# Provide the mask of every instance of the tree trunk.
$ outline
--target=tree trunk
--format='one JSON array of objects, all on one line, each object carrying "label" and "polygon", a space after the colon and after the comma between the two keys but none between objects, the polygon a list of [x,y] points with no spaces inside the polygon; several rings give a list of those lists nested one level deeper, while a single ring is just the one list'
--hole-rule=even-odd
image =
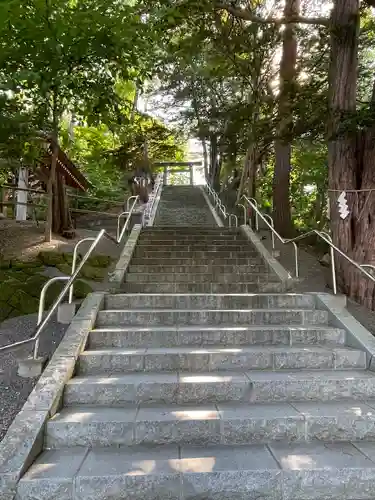
[{"label": "tree trunk", "polygon": [[57,136],[56,139],[54,138],[52,146],[52,153],[51,166],[48,180],[47,189],[47,214],[45,230],[45,242],[51,242],[52,238],[53,217],[54,209],[54,188],[55,180],[58,151]]},{"label": "tree trunk", "polygon": [[[328,138],[329,185],[330,193],[330,213],[333,242],[343,251],[349,255],[353,255],[356,236],[356,215],[354,209],[355,193],[347,194],[350,213],[344,220],[340,218],[337,201],[341,191],[358,189],[357,179],[359,178],[358,171],[361,162],[357,160],[357,145],[356,134],[350,131],[340,131],[341,122],[350,114],[355,112],[356,105],[358,54],[359,18],[359,0],[336,0],[332,11],[330,81],[329,97],[330,115]],[[351,296],[355,293],[351,290],[355,280],[351,265],[341,257],[336,257],[339,282]]]},{"label": "tree trunk", "polygon": [[[283,34],[283,51],[280,66],[280,89],[278,113],[279,116],[278,137],[275,143],[275,165],[273,185],[273,217],[276,230],[284,237],[290,237],[293,233],[293,226],[291,214],[290,194],[289,192],[291,163],[291,135],[293,123],[292,106],[296,75],[297,46],[296,31],[296,25],[293,23],[286,23]],[[284,15],[285,19],[291,19],[299,15],[300,11],[300,0],[286,0],[284,11]]]},{"label": "tree trunk", "polygon": [[209,173],[208,156],[207,145],[205,140],[203,138],[201,141],[203,153],[204,171],[205,179],[209,179]]},{"label": "tree trunk", "polygon": [[217,137],[215,134],[210,137],[210,179],[212,183],[215,190],[220,187],[219,177],[220,179],[220,168],[218,160],[218,152]]}]

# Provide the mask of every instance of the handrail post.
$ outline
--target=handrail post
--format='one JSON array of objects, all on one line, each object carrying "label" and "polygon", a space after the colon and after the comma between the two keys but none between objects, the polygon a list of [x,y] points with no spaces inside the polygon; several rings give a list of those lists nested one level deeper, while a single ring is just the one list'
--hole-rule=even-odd
[{"label": "handrail post", "polygon": [[[270,215],[266,214],[264,214],[263,217],[269,220],[272,227],[273,229],[274,227],[274,223],[273,219]],[[275,236],[273,231],[271,229],[271,231],[272,249],[275,250]]]},{"label": "handrail post", "polygon": [[[59,277],[54,277],[47,281],[44,285],[41,291],[39,305],[38,309],[37,326],[38,327],[42,321],[44,310],[45,296],[48,289],[52,283],[59,281],[68,281],[70,278],[70,276],[57,276]],[[33,359],[37,359],[38,351],[39,347],[40,337],[37,337],[35,343],[33,353]]]},{"label": "handrail post", "polygon": [[242,207],[243,211],[244,221],[244,225],[247,225],[247,211],[245,205],[241,204],[237,204],[237,206]]},{"label": "handrail post", "polygon": [[[93,241],[96,239],[92,237],[88,237],[81,240],[75,245],[73,253],[72,267],[71,271],[71,275],[73,275],[75,271],[78,252],[78,247],[83,243],[89,241]],[[73,299],[74,284],[73,282],[69,290],[69,292],[68,303],[71,304]]]},{"label": "handrail post", "polygon": [[295,274],[296,278],[299,278],[299,266],[298,251],[298,247],[296,243],[294,242],[292,242],[293,246],[294,246],[295,258]]},{"label": "handrail post", "polygon": [[332,245],[330,245],[331,268],[332,276],[332,288],[335,295],[337,294],[337,282],[336,271],[335,260],[335,256],[332,238],[327,232],[320,231],[320,232],[317,231],[318,236],[325,236],[330,243],[332,243]]}]

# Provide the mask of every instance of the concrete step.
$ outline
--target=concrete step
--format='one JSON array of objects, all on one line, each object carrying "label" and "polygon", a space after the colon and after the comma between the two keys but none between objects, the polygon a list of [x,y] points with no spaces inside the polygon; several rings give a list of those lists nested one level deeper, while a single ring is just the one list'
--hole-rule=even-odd
[{"label": "concrete step", "polygon": [[375,376],[373,372],[362,370],[333,370],[309,371],[293,370],[272,371],[250,370],[246,372],[228,372],[156,373],[102,374],[97,376],[75,377],[67,383],[64,394],[64,401],[66,405],[86,404],[91,405],[116,405],[145,402],[180,404],[214,403],[235,401],[248,403],[293,402],[313,401],[315,402],[353,400],[360,401],[375,397]]},{"label": "concrete step", "polygon": [[241,273],[231,272],[233,273],[202,273],[198,274],[188,273],[161,273],[151,272],[142,274],[138,273],[126,273],[125,282],[130,283],[207,283],[211,284],[215,283],[230,284],[235,283],[240,280],[246,282],[258,283],[273,282],[280,282],[276,275],[269,272],[257,273],[253,272]]},{"label": "concrete step", "polygon": [[201,249],[210,248],[222,250],[223,248],[238,249],[249,247],[253,249],[255,248],[246,240],[235,240],[231,238],[219,240],[207,239],[202,239],[198,238],[193,240],[189,239],[181,240],[183,239],[171,240],[166,239],[158,240],[154,240],[147,237],[137,239],[137,246],[149,246],[159,248],[192,249]]},{"label": "concrete step", "polygon": [[208,259],[215,258],[227,258],[225,259],[234,258],[239,259],[243,258],[260,257],[253,249],[241,250],[234,250],[232,251],[227,249],[214,251],[205,249],[197,250],[198,249],[190,250],[180,251],[169,248],[162,249],[160,248],[142,246],[140,247],[135,248],[134,257],[163,258],[166,256],[169,258],[180,258],[178,259],[187,258],[204,258]]},{"label": "concrete step", "polygon": [[135,325],[139,326],[202,325],[226,325],[230,326],[237,325],[274,325],[283,324],[296,325],[319,324],[327,324],[328,320],[328,312],[319,310],[287,309],[204,309],[187,309],[183,310],[169,309],[156,309],[152,310],[138,309],[131,309],[127,310],[107,310],[99,311],[97,318],[96,326],[108,326]]},{"label": "concrete step", "polygon": [[366,369],[366,352],[342,346],[316,346],[302,345],[296,346],[287,346],[283,345],[265,346],[254,345],[250,346],[186,346],[155,348],[122,349],[116,348],[89,350],[84,351],[79,357],[78,372],[83,375],[95,375],[103,373],[160,372],[170,371],[203,372],[256,370],[329,369]]},{"label": "concrete step", "polygon": [[96,448],[78,447],[44,451],[18,484],[17,500],[66,500],[199,500],[242,500],[246,499],[283,500],[320,500],[324,499],[337,500],[370,499],[375,497],[375,443],[355,443],[345,442],[329,445],[325,443],[315,442],[286,445],[278,442],[268,445],[230,446],[219,445],[202,447],[173,445],[155,448],[146,446],[126,447],[102,447]]},{"label": "concrete step", "polygon": [[130,273],[138,274],[147,273],[157,273],[155,274],[166,273],[202,274],[204,273],[208,275],[227,274],[232,274],[257,273],[265,273],[270,272],[269,268],[264,264],[250,264],[235,265],[231,264],[223,265],[214,264],[202,265],[176,265],[166,264],[160,265],[148,264],[143,262],[142,264],[130,265],[129,270]]},{"label": "concrete step", "polygon": [[296,403],[251,404],[225,403],[198,405],[155,405],[145,404],[121,407],[77,406],[64,408],[48,421],[46,431],[46,447],[51,448],[60,448],[68,446],[85,446],[89,447],[104,446],[164,445],[170,444],[207,446],[212,444],[239,445],[271,443],[275,441],[301,443],[312,441],[330,442],[375,440],[375,400],[368,400],[364,402],[353,401],[341,402],[326,402],[319,405],[310,402]]},{"label": "concrete step", "polygon": [[[238,282],[233,284],[211,283],[153,283],[149,284],[139,283],[124,283],[121,287],[121,292],[130,293],[162,293],[170,294],[173,293],[192,293],[200,294],[223,293],[252,293],[261,291],[259,283],[248,282],[246,283]],[[278,291],[279,284],[275,282],[275,287],[272,291]]]},{"label": "concrete step", "polygon": [[191,309],[189,308],[211,309],[216,308],[223,309],[227,308],[231,309],[236,308],[254,308],[258,309],[263,308],[298,308],[315,309],[315,296],[306,294],[294,294],[289,294],[182,294],[125,294],[107,295],[105,299],[105,309],[152,308]]},{"label": "concrete step", "polygon": [[208,226],[204,227],[200,226],[174,226],[169,225],[164,227],[162,226],[152,226],[143,228],[141,234],[144,235],[158,235],[162,236],[167,235],[179,235],[183,236],[196,235],[200,235],[204,236],[211,235],[242,235],[241,229],[233,227],[232,228],[215,226]]},{"label": "concrete step", "polygon": [[196,243],[215,243],[219,244],[226,243],[230,244],[237,243],[237,244],[242,243],[249,245],[251,245],[250,241],[241,233],[217,234],[208,234],[204,233],[198,234],[186,234],[182,233],[172,234],[167,232],[163,233],[153,234],[149,232],[143,233],[142,231],[137,242],[148,242],[154,244],[160,243],[165,245],[167,243],[175,244]]},{"label": "concrete step", "polygon": [[197,326],[183,327],[159,327],[147,328],[141,327],[105,328],[95,329],[90,332],[89,339],[89,345],[90,349],[115,347],[122,348],[162,347],[185,346],[197,346],[230,345],[236,346],[249,345],[277,345],[322,344],[326,343],[345,344],[345,330],[320,326],[293,327],[279,325],[281,326],[225,327],[218,326],[210,327]]},{"label": "concrete step", "polygon": [[254,253],[258,253],[252,246],[245,242],[241,243],[231,242],[216,243],[210,242],[199,242],[195,243],[175,242],[173,245],[168,242],[162,242],[158,244],[151,244],[148,240],[144,240],[144,242],[137,242],[137,246],[136,249],[141,249],[147,251],[179,252],[200,251],[220,252],[229,251],[239,251],[239,252],[248,250]]},{"label": "concrete step", "polygon": [[167,254],[162,257],[151,257],[145,256],[141,257],[133,256],[131,260],[130,267],[137,265],[148,266],[205,266],[210,266],[214,267],[219,266],[249,266],[249,270],[251,270],[253,266],[265,266],[264,262],[260,256],[247,257],[243,258],[213,256],[212,258],[200,257],[184,257],[178,258],[171,256],[169,258]]}]

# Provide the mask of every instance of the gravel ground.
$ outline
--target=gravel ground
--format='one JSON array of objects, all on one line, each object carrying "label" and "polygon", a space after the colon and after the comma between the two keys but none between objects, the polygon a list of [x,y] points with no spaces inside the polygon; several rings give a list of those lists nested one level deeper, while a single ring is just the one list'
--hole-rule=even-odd
[{"label": "gravel ground", "polygon": [[[7,429],[15,416],[22,407],[36,382],[38,378],[32,379],[26,379],[22,378],[17,375],[17,365],[15,353],[10,353],[4,354],[0,353],[0,439],[1,440],[5,434]],[[36,314],[22,316],[10,319],[3,322],[0,326],[0,345],[4,345],[31,337],[35,329],[37,318]],[[68,326],[57,323],[56,319],[52,318],[45,329],[41,337],[40,344],[40,355],[52,357],[51,356],[61,340]],[[33,351],[30,347],[20,349],[17,355],[22,356]]]}]

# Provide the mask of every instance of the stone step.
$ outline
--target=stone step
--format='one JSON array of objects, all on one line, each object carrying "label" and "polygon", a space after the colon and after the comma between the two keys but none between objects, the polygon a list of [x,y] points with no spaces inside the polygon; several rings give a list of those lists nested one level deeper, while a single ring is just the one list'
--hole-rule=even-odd
[{"label": "stone step", "polygon": [[68,405],[84,404],[93,405],[116,405],[145,402],[179,404],[215,403],[236,401],[243,402],[295,402],[312,401],[316,402],[329,401],[352,400],[360,401],[375,397],[375,376],[373,372],[362,370],[333,370],[309,371],[293,370],[271,371],[251,370],[246,372],[170,373],[166,372],[117,374],[111,375],[103,373],[97,376],[76,377],[67,382],[64,394],[64,402]]},{"label": "stone step", "polygon": [[141,347],[152,347],[195,346],[230,345],[236,346],[247,345],[278,345],[321,344],[328,343],[345,344],[345,330],[333,328],[314,326],[299,327],[281,326],[225,327],[216,326],[212,327],[190,327],[161,327],[145,328],[141,327],[119,328],[105,328],[91,330],[89,337],[89,345],[90,349],[116,347],[120,348]]},{"label": "stone step", "polygon": [[169,225],[164,227],[162,226],[154,226],[146,227],[142,229],[141,235],[159,235],[163,237],[165,236],[174,235],[188,236],[192,235],[196,236],[203,235],[201,236],[214,235],[224,236],[229,235],[242,235],[241,229],[233,227],[233,228],[214,226],[208,226],[204,227],[200,226],[174,226]]},{"label": "stone step", "polygon": [[237,251],[239,252],[248,250],[254,253],[257,253],[253,247],[247,243],[225,242],[216,244],[212,242],[199,242],[190,244],[182,242],[177,242],[173,244],[169,244],[169,242],[162,242],[158,245],[152,244],[147,240],[143,242],[138,240],[136,249],[138,250],[167,252],[195,252],[199,251],[220,252],[232,252]]},{"label": "stone step", "polygon": [[235,283],[240,280],[246,282],[259,283],[272,282],[280,282],[276,275],[269,272],[257,273],[253,272],[241,273],[231,272],[233,273],[218,273],[214,274],[206,273],[195,274],[191,273],[163,273],[149,272],[144,274],[136,273],[126,273],[125,282],[130,283],[207,283],[212,284],[216,283],[229,284]]},{"label": "stone step", "polygon": [[270,272],[268,267],[264,264],[246,264],[236,265],[232,264],[222,265],[217,264],[199,265],[200,264],[192,265],[171,265],[171,263],[159,265],[143,263],[141,264],[133,265],[132,262],[129,268],[129,272],[135,274],[150,273],[154,273],[158,274],[163,273],[169,273],[200,274],[204,273],[213,276],[219,274],[234,274],[241,275],[245,273],[265,273]]},{"label": "stone step", "polygon": [[170,371],[197,372],[207,372],[245,370],[259,370],[324,369],[366,369],[366,352],[342,346],[311,346],[307,345],[291,346],[280,345],[266,346],[253,345],[251,346],[206,346],[202,347],[190,346],[128,349],[112,348],[97,350],[85,350],[79,357],[79,373],[83,375],[96,375],[102,373],[160,372]]},{"label": "stone step", "polygon": [[158,243],[163,244],[169,243],[174,244],[193,243],[197,243],[201,242],[206,243],[213,243],[217,242],[217,244],[226,243],[230,244],[234,242],[238,244],[242,243],[250,245],[249,241],[242,233],[218,234],[186,234],[182,233],[172,234],[165,233],[153,234],[148,232],[146,233],[141,232],[137,242],[150,242],[154,244]]},{"label": "stone step", "polygon": [[219,257],[207,258],[203,257],[199,258],[195,257],[188,257],[180,258],[172,257],[168,258],[167,254],[162,257],[150,257],[146,256],[140,257],[134,256],[131,260],[130,267],[137,265],[148,266],[165,266],[163,265],[172,266],[202,266],[200,265],[209,266],[228,266],[226,265],[235,266],[249,266],[249,270],[251,270],[253,266],[265,266],[264,261],[258,256],[241,258],[229,257]]},{"label": "stone step", "polygon": [[[238,282],[233,284],[211,283],[150,283],[146,284],[142,283],[123,283],[120,291],[128,293],[165,293],[169,294],[174,293],[194,293],[198,294],[225,293],[252,293],[261,291],[259,283],[248,282],[246,283]],[[275,284],[273,291],[278,291],[279,283]]]},{"label": "stone step", "polygon": [[252,249],[233,251],[227,249],[215,251],[202,249],[203,250],[192,250],[178,251],[173,249],[167,248],[165,250],[158,248],[144,246],[140,247],[135,248],[134,256],[139,257],[158,258],[162,258],[166,256],[169,258],[204,258],[208,259],[215,258],[227,258],[225,259],[233,258],[237,259],[244,258],[258,257],[258,254]]},{"label": "stone step", "polygon": [[310,402],[297,403],[250,404],[228,403],[193,405],[152,405],[148,404],[114,407],[86,406],[76,406],[64,408],[48,421],[46,431],[46,447],[51,448],[60,448],[68,446],[86,446],[90,448],[98,446],[123,446],[176,444],[205,446],[215,444],[233,445],[266,444],[274,441],[300,443],[312,441],[331,442],[375,440],[375,400],[368,400],[364,402],[353,401],[341,402],[326,402],[319,405]]},{"label": "stone step", "polygon": [[152,308],[170,308],[187,309],[191,308],[210,309],[217,308],[221,309],[230,308],[254,308],[258,309],[265,308],[298,308],[315,309],[315,296],[306,294],[294,294],[289,294],[142,294],[123,294],[107,295],[105,299],[105,309]]},{"label": "stone step", "polygon": [[202,325],[226,325],[230,326],[237,325],[258,325],[265,324],[272,325],[285,324],[292,325],[325,324],[328,322],[328,312],[320,310],[294,309],[215,309],[192,309],[188,310],[164,309],[145,310],[144,309],[105,310],[99,311],[97,318],[96,326],[108,326],[135,325],[139,326]]},{"label": "stone step", "polygon": [[234,238],[222,240],[203,239],[191,240],[169,240],[165,239],[161,240],[154,240],[146,237],[137,239],[137,245],[142,247],[144,246],[158,248],[171,248],[179,250],[188,249],[202,249],[211,248],[214,250],[221,250],[226,248],[231,249],[241,249],[249,247],[255,249],[245,240],[232,240]]},{"label": "stone step", "polygon": [[375,498],[375,442],[325,444],[319,442],[290,444],[274,443],[270,445],[228,446],[222,445],[201,447],[172,445],[155,448],[147,446],[90,448],[86,447],[65,448],[43,452],[32,467],[25,474],[18,485],[17,500],[69,500],[243,500],[247,499],[278,500],[346,500]]}]

